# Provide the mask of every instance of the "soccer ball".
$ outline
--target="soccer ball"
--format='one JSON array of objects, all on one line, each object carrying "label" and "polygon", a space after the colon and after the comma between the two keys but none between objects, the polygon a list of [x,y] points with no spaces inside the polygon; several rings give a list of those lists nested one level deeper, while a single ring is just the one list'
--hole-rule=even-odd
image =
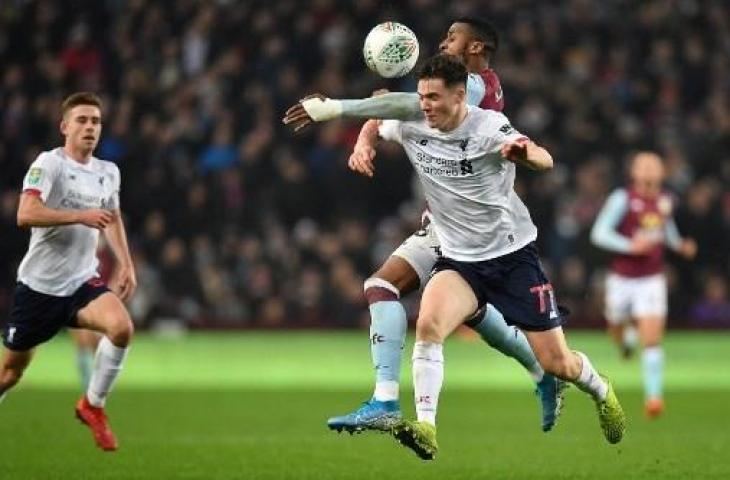
[{"label": "soccer ball", "polygon": [[365,62],[371,70],[386,78],[402,77],[410,72],[417,62],[419,54],[419,46],[417,38],[411,29],[402,24],[395,22],[386,22],[377,25],[370,31],[364,42],[363,51]]}]

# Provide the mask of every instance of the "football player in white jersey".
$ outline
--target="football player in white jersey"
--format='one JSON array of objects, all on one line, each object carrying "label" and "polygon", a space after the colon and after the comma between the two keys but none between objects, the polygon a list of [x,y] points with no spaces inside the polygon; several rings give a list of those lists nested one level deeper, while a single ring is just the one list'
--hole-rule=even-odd
[{"label": "football player in white jersey", "polygon": [[562,329],[563,320],[551,285],[542,270],[535,245],[537,231],[525,206],[514,191],[516,163],[535,170],[552,168],[552,158],[549,153],[516,131],[502,113],[474,108],[465,104],[467,71],[461,62],[449,55],[438,55],[426,61],[418,77],[419,102],[425,118],[420,120],[384,122],[379,131],[381,138],[398,142],[403,146],[423,185],[442,252],[423,294],[416,329],[416,342],[413,352],[413,372],[417,421],[401,420],[393,428],[394,436],[424,459],[433,459],[438,449],[436,439],[436,412],[443,379],[443,342],[454,329],[469,319],[489,301],[503,314],[508,324],[517,326],[525,332],[532,348],[545,371],[575,385],[594,399],[605,438],[611,443],[620,442],[625,429],[625,415],[609,381],[598,373],[584,354],[569,350]]},{"label": "football player in white jersey", "polygon": [[[430,213],[425,211],[422,228],[406,239],[374,274],[365,281],[364,290],[370,309],[371,321],[370,334],[372,359],[375,372],[375,387],[372,398],[350,414],[329,418],[328,428],[339,431],[388,430],[402,417],[399,401],[400,368],[407,324],[406,312],[399,300],[424,285],[438,257],[439,243],[431,224]],[[440,46],[441,51],[460,57],[469,72],[467,83],[467,103],[498,111],[504,107],[504,98],[497,74],[488,66],[499,44],[497,32],[489,22],[473,17],[455,19]],[[517,361],[525,368],[536,383],[542,409],[541,427],[546,433],[554,426],[562,407],[562,382],[543,371],[523,333],[506,324],[501,314],[491,304],[467,323],[491,346]],[[417,118],[422,116],[417,93],[390,93],[373,98],[360,100],[334,101],[336,114],[326,113],[333,100],[318,96],[295,105],[287,112],[284,122],[295,124],[295,131],[317,121],[329,120],[338,116],[362,118]],[[351,169],[369,177],[373,177],[375,149],[368,139],[378,130],[379,121],[369,120],[363,127],[349,163]]]},{"label": "football player in white jersey", "polygon": [[[95,363],[87,391],[77,403],[75,410],[77,418],[89,427],[99,448],[109,451],[117,449],[117,441],[110,428],[104,408],[107,397],[122,367],[133,333],[133,324],[123,302],[133,294],[137,284],[119,204],[120,173],[116,165],[92,156],[101,134],[101,101],[94,93],[80,92],[68,97],[63,103],[60,130],[65,138],[64,146],[40,154],[30,167],[25,177],[17,215],[18,226],[32,229],[29,249],[18,268],[18,280],[9,319],[3,332],[4,351],[0,364],[0,399],[19,381],[32,358],[36,346],[50,339],[65,327],[95,330],[103,335],[96,352]],[[99,232],[103,233],[117,260],[116,292],[111,292],[98,276],[96,254]]]},{"label": "football player in white jersey", "polygon": [[[363,285],[371,316],[371,354],[376,378],[373,397],[350,414],[329,418],[328,427],[338,431],[387,430],[402,417],[399,402],[399,387],[400,369],[407,324],[406,312],[399,300],[424,286],[438,257],[439,243],[431,224],[430,213],[425,211],[422,228],[405,240]],[[496,73],[489,67],[491,58],[498,48],[498,34],[490,23],[474,17],[462,17],[453,22],[440,45],[440,50],[460,58],[469,72],[467,83],[467,103],[487,109],[501,111],[504,104],[502,89]],[[468,323],[489,345],[518,361],[530,374],[536,384],[542,409],[541,426],[546,433],[554,426],[562,407],[562,382],[544,371],[535,357],[523,333],[506,324],[501,314],[491,304],[487,306]],[[382,118],[395,114],[400,118],[422,117],[417,93],[393,93],[370,99],[344,101],[341,116]],[[379,121],[369,120],[363,127],[349,163],[351,169],[369,177],[374,175],[373,161],[376,151],[369,139],[378,129]],[[297,130],[315,121],[327,120],[317,115],[321,104],[306,101],[293,107],[287,113],[284,123],[294,123]]]}]

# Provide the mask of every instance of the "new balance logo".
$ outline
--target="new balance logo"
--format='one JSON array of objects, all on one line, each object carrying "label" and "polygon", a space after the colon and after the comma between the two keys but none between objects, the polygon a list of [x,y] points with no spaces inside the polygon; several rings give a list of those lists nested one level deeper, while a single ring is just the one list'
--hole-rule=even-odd
[{"label": "new balance logo", "polygon": [[499,131],[504,134],[508,134],[514,131],[514,129],[510,124],[506,124],[499,128]]}]

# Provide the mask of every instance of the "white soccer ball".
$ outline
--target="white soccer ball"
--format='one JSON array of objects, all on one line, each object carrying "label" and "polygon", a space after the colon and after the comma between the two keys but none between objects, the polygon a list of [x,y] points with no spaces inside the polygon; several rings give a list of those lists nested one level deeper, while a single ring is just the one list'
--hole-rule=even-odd
[{"label": "white soccer ball", "polygon": [[364,42],[363,51],[365,62],[371,70],[386,78],[402,77],[410,72],[416,64],[419,54],[419,44],[416,36],[411,29],[402,24],[395,22],[386,22],[377,25],[370,31]]}]

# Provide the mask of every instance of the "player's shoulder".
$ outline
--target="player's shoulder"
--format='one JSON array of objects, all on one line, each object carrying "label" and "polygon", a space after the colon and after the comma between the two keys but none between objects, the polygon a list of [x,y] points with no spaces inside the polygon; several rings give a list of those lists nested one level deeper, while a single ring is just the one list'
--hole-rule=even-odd
[{"label": "player's shoulder", "polygon": [[58,165],[62,163],[64,158],[60,147],[40,152],[37,156],[35,162],[43,165],[49,167]]},{"label": "player's shoulder", "polygon": [[96,157],[92,157],[94,161],[96,168],[100,171],[118,176],[120,172],[118,167],[116,163]]},{"label": "player's shoulder", "polygon": [[490,131],[501,130],[505,133],[512,129],[511,123],[507,116],[497,110],[484,109],[472,106],[468,106],[470,111],[469,114],[472,115],[479,129],[489,133]]},{"label": "player's shoulder", "polygon": [[619,186],[610,192],[607,198],[607,202],[615,202],[613,203],[627,202],[631,195],[630,189],[623,186]]}]

